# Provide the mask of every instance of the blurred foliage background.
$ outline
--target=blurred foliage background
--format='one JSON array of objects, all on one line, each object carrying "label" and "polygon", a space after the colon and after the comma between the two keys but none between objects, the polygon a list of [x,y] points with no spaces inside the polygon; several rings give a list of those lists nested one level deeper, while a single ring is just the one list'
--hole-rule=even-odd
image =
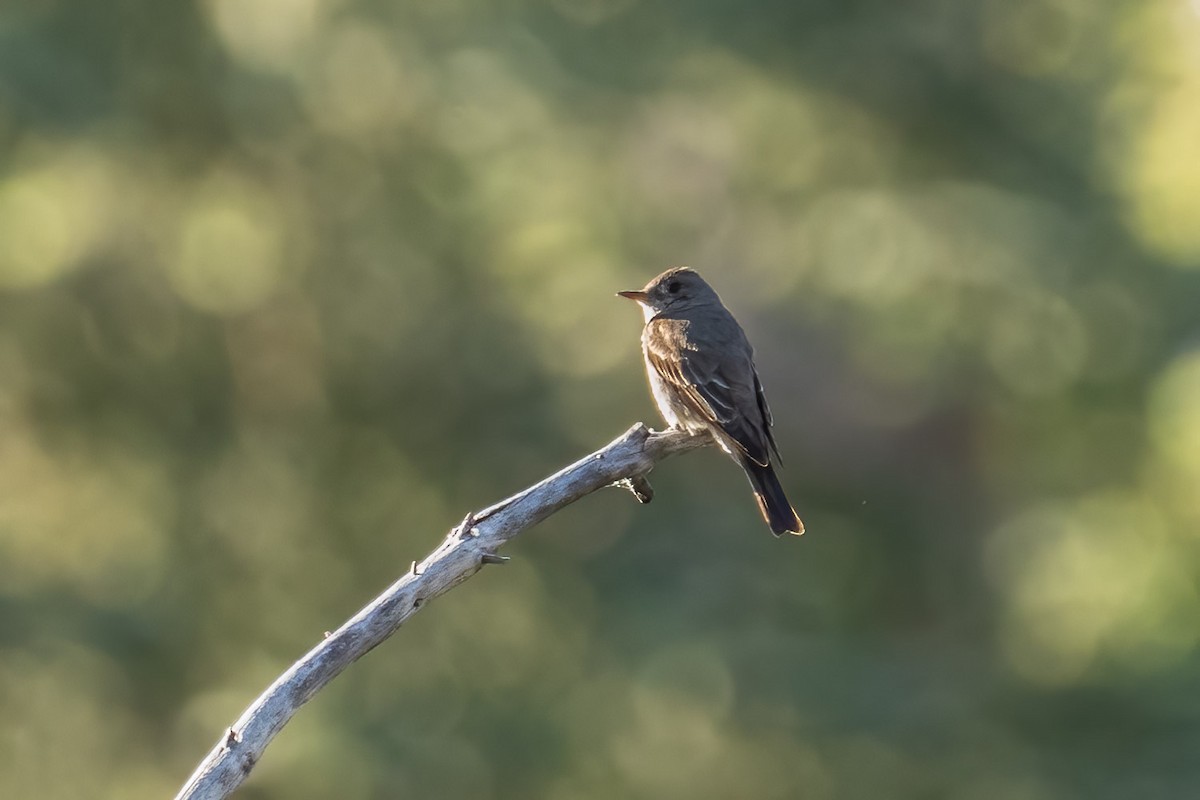
[{"label": "blurred foliage background", "polygon": [[641,371],[638,312],[612,295],[678,263],[699,268],[747,327],[775,413],[787,484],[810,533],[778,542],[764,529],[739,471],[714,451],[669,461],[655,472],[658,500],[642,509],[620,491],[588,497],[513,545],[511,566],[486,571],[432,606],[308,705],[273,745],[239,796],[250,798],[955,798],[993,800],[1192,797],[1200,786],[1200,6],[1181,0],[796,0],[785,2],[238,0],[8,0],[0,10],[0,796],[139,800],[171,796],[223,730],[275,675],[424,555],[463,514],[522,488],[643,420],[657,424]]}]

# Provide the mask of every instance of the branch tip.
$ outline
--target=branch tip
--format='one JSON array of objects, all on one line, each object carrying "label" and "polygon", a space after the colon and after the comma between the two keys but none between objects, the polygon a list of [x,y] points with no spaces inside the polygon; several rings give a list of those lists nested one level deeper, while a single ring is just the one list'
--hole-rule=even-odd
[{"label": "branch tip", "polygon": [[476,517],[474,512],[469,512],[459,524],[454,529],[453,533],[460,539],[473,538],[478,536],[478,532],[475,526]]}]

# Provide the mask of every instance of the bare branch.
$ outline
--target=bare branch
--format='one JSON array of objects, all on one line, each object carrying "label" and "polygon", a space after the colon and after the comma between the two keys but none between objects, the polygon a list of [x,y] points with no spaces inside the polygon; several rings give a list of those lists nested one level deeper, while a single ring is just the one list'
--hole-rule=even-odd
[{"label": "bare branch", "polygon": [[425,604],[478,572],[485,565],[507,561],[495,551],[519,534],[564,507],[605,486],[619,484],[631,489],[640,502],[649,502],[653,492],[645,477],[659,460],[712,443],[710,438],[673,430],[654,434],[639,423],[613,442],[533,486],[486,509],[468,515],[434,551],[333,633],[327,634],[321,642],[284,673],[248,707],[239,719],[227,730],[177,795],[175,800],[216,800],[227,797],[245,780],[270,742],[299,708],[343,670],[393,634],[405,620]]}]

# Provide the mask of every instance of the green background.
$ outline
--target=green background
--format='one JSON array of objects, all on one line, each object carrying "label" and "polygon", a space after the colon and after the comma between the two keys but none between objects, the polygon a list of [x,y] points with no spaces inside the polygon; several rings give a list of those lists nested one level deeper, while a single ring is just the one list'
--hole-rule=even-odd
[{"label": "green background", "polygon": [[354,0],[9,0],[0,11],[0,797],[140,799],[170,797],[225,728],[278,673],[427,553],[462,516],[528,485],[655,414],[641,372],[638,311],[612,295],[679,263],[700,269],[747,328],[775,416],[787,488],[810,531],[802,540],[770,537],[736,468],[713,450],[661,464],[649,507],[613,490],[581,500],[506,549],[512,557],[440,599],[306,706],[269,749],[241,798],[947,798],[1013,800],[1192,797],[1200,786],[1200,11],[1183,0],[892,0],[674,3],[649,0],[358,2]]}]

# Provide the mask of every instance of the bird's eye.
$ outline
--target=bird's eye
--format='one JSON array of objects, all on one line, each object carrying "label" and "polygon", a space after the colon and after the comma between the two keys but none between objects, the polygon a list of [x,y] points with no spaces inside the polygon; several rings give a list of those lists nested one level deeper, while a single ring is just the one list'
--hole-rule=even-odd
[{"label": "bird's eye", "polygon": [[681,290],[681,285],[679,281],[671,281],[667,287],[668,292],[672,294],[676,294]]}]

